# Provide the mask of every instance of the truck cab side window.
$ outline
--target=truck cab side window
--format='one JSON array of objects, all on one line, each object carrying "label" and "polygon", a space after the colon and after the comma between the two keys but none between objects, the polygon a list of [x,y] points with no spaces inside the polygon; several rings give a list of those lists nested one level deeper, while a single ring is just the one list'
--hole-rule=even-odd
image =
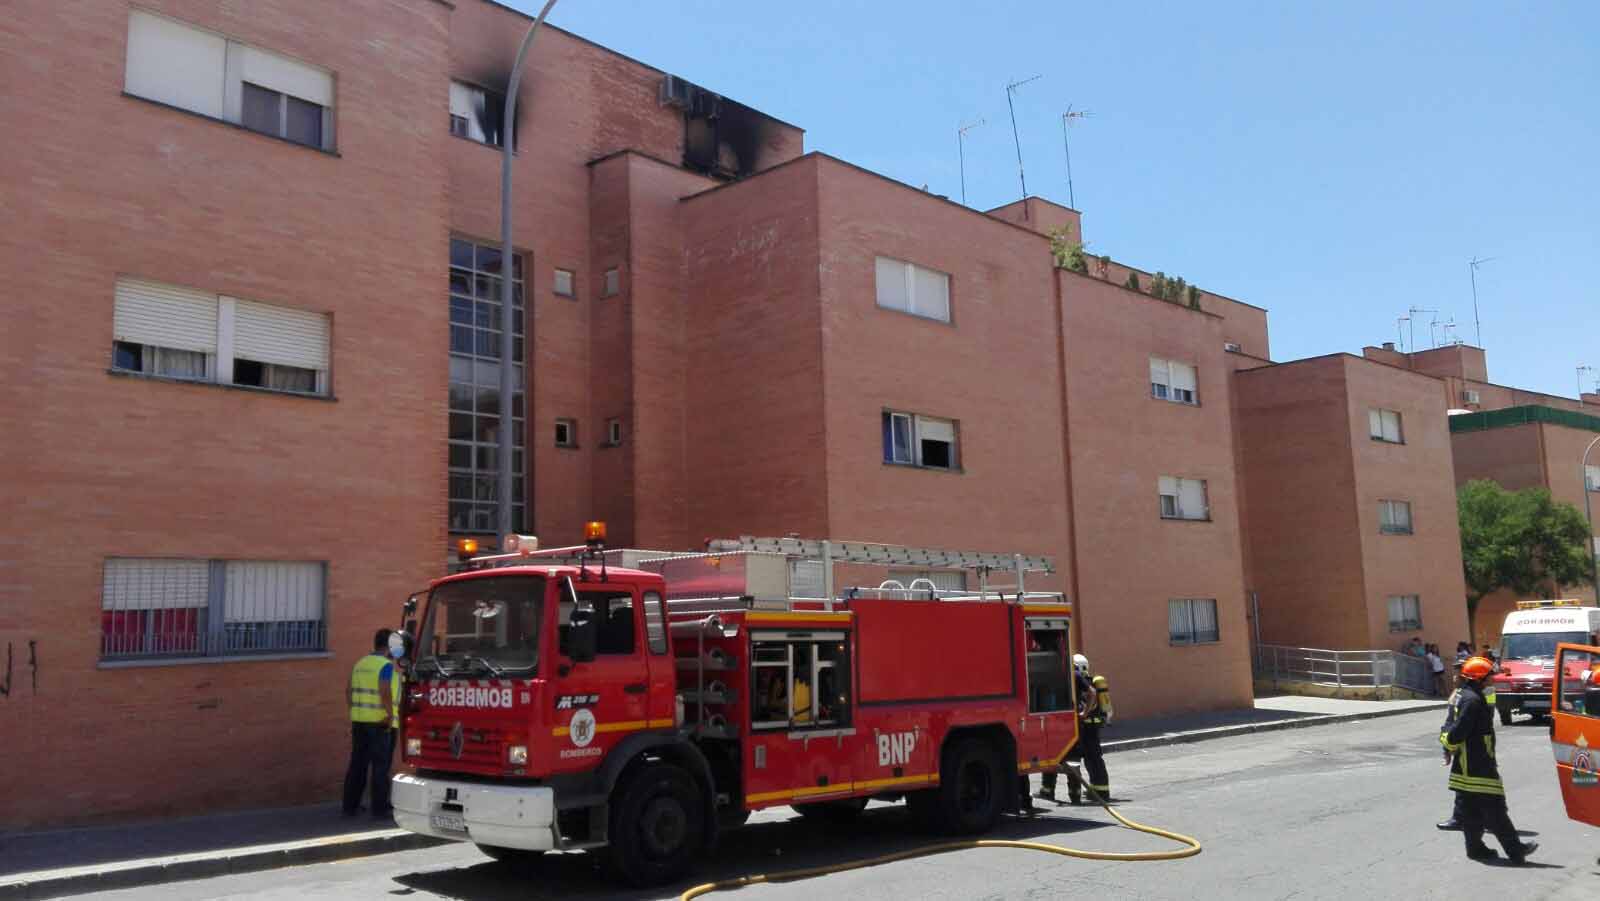
[{"label": "truck cab side window", "polygon": [[635,606],[631,593],[624,591],[579,591],[580,603],[592,606],[599,624],[596,651],[597,655],[630,655],[636,652],[636,637]]},{"label": "truck cab side window", "polygon": [[1562,712],[1600,719],[1600,656],[1581,651],[1567,650],[1561,656],[1558,666],[1558,670],[1561,686],[1560,704]]}]

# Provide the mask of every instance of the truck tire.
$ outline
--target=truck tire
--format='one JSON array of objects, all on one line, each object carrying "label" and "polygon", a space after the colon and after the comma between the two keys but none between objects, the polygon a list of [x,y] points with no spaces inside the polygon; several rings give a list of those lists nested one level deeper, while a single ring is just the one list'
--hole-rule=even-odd
[{"label": "truck tire", "polygon": [[861,797],[796,805],[792,808],[804,819],[832,823],[845,823],[857,820],[866,807],[869,800],[865,797]]},{"label": "truck tire", "polygon": [[1513,712],[1511,708],[1497,705],[1497,710],[1499,718],[1501,724],[1507,726],[1511,725],[1513,716]]},{"label": "truck tire", "polygon": [[703,846],[705,835],[705,802],[694,779],[681,768],[667,763],[647,763],[630,774],[615,792],[611,805],[608,830],[608,855],[611,869],[626,882],[641,888],[674,881],[689,869]]},{"label": "truck tire", "polygon": [[956,835],[975,834],[988,831],[995,825],[1009,801],[1008,793],[1012,785],[1002,770],[995,749],[987,742],[978,738],[966,738],[958,741],[945,751],[940,772],[940,784],[937,790],[936,825],[943,832]]}]

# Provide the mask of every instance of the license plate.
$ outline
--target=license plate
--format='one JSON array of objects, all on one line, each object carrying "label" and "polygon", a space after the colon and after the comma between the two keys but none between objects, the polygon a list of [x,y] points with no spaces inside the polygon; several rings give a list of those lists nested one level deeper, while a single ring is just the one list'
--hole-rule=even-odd
[{"label": "license plate", "polygon": [[461,814],[449,812],[438,812],[430,814],[430,827],[437,831],[463,834],[467,831],[464,818]]}]

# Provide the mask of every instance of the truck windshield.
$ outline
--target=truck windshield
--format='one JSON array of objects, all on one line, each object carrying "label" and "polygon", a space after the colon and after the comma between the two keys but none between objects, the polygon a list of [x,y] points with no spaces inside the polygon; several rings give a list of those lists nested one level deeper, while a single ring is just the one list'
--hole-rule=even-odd
[{"label": "truck windshield", "polygon": [[1589,636],[1582,632],[1550,632],[1548,633],[1516,633],[1503,636],[1501,650],[1501,660],[1515,659],[1520,660],[1546,659],[1551,660],[1555,659],[1557,644],[1564,643],[1586,644]]},{"label": "truck windshield", "polygon": [[415,663],[422,675],[497,677],[508,674],[529,675],[536,670],[545,584],[543,576],[508,576],[471,579],[447,583],[435,589],[430,599]]}]

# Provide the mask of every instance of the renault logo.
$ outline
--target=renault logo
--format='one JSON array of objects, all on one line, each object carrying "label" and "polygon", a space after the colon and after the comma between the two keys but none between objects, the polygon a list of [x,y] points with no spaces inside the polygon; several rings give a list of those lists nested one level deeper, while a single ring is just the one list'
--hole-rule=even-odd
[{"label": "renault logo", "polygon": [[449,746],[453,759],[460,759],[462,755],[464,747],[464,730],[461,722],[457,721],[454,725],[449,736]]}]

